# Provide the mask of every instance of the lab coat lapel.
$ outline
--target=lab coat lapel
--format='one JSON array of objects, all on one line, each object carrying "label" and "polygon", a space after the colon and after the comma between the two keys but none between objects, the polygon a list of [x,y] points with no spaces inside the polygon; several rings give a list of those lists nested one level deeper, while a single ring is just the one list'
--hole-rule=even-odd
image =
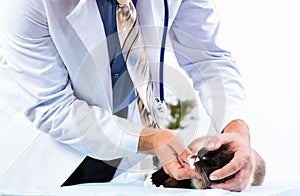
[{"label": "lab coat lapel", "polygon": [[67,19],[78,35],[90,53],[93,49],[94,49],[101,43],[105,44],[106,37],[100,14],[98,8],[97,4],[95,0],[80,0],[76,7],[73,10],[67,17]]},{"label": "lab coat lapel", "polygon": [[[78,70],[77,80],[76,80],[81,88],[81,92],[85,98],[89,102],[100,106],[111,111],[112,105],[112,99],[111,76],[110,63],[107,46],[106,37],[102,21],[96,0],[80,0],[79,2],[69,15],[66,17],[69,22],[87,49],[89,53],[86,58],[82,63],[79,72]],[[91,71],[86,74],[86,68]],[[103,96],[103,92],[105,92],[105,96]],[[86,80],[87,77],[90,80]]]}]

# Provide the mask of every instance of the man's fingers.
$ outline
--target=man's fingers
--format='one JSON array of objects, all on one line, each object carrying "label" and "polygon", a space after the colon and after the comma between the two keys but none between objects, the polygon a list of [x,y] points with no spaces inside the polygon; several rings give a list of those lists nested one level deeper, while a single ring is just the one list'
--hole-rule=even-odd
[{"label": "man's fingers", "polygon": [[177,180],[189,179],[193,178],[197,178],[199,175],[196,171],[191,169],[188,167],[183,167],[180,163],[179,161],[173,161],[171,162],[165,166],[165,172],[168,172],[169,175]]},{"label": "man's fingers", "polygon": [[213,180],[218,180],[223,179],[232,175],[236,174],[246,163],[244,159],[243,157],[242,159],[241,153],[237,151],[235,154],[234,158],[226,165],[222,168],[217,170],[210,174],[210,179]]},{"label": "man's fingers", "polygon": [[222,189],[226,190],[239,192],[245,189],[247,185],[247,183],[243,182],[242,183],[239,179],[238,181],[234,179],[230,180],[229,180],[224,183],[220,183],[212,185],[211,188],[215,188]]},{"label": "man's fingers", "polygon": [[181,153],[179,157],[183,163],[181,164],[188,163],[189,163],[187,157],[193,154],[191,152],[187,147],[184,152],[182,154]]},{"label": "man's fingers", "polygon": [[[213,151],[219,149],[223,143],[223,145],[228,145],[232,143],[233,141],[233,136],[231,136],[235,133],[224,133],[217,136],[213,137],[212,138],[210,142],[209,141],[208,147],[207,147],[209,151]],[[238,138],[238,136],[235,137]]]},{"label": "man's fingers", "polygon": [[167,163],[166,167],[169,173],[169,175],[177,180],[189,179],[194,178],[198,178],[199,176],[198,172],[194,171],[196,170],[191,169],[187,159],[187,157],[192,154],[191,153],[189,149],[186,149],[179,157],[168,164]]},{"label": "man's fingers", "polygon": [[223,183],[212,184],[211,188],[218,188],[233,191],[237,191],[239,192],[245,189],[247,186],[249,179],[249,172],[248,174],[247,170],[242,170],[238,172],[233,179],[231,179]]},{"label": "man's fingers", "polygon": [[155,152],[164,168],[164,171],[172,177],[178,180],[196,178],[199,176],[197,172],[195,170],[191,169],[188,162],[187,157],[192,154],[190,150],[185,146],[183,141],[179,134],[173,133],[169,135],[166,135],[170,138],[165,139],[165,142],[161,142],[165,145],[158,145],[158,148],[155,149]]},{"label": "man's fingers", "polygon": [[214,136],[216,137],[212,137],[209,142],[207,146],[207,149],[210,151],[214,151],[220,148],[222,144],[222,142],[221,138],[218,137],[220,136]]}]

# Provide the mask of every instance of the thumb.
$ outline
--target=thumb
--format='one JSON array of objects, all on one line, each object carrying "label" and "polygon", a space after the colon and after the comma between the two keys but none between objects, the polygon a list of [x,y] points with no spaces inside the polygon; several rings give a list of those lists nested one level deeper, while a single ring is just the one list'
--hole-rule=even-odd
[{"label": "thumb", "polygon": [[180,160],[184,163],[189,163],[188,159],[187,158],[192,155],[192,152],[187,148],[186,148],[183,153],[182,152],[179,156]]}]

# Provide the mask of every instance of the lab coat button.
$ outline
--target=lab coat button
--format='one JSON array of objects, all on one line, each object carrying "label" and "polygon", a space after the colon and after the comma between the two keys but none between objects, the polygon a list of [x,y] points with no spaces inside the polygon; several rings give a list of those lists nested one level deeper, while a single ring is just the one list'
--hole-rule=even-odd
[{"label": "lab coat button", "polygon": [[115,80],[116,79],[120,77],[120,74],[119,73],[115,73],[114,76]]}]

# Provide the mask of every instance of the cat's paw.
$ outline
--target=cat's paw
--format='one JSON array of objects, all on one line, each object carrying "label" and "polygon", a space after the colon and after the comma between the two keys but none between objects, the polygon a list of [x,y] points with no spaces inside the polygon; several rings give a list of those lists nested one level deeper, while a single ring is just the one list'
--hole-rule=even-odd
[{"label": "cat's paw", "polygon": [[153,170],[155,171],[151,172],[151,174],[150,174],[145,178],[144,183],[144,187],[154,187],[159,188],[163,188],[163,185],[161,185],[158,187],[157,187],[155,183],[153,183],[152,178],[153,176],[151,175],[157,171],[158,170]]},{"label": "cat's paw", "polygon": [[144,181],[144,187],[156,187],[154,183],[153,185],[152,178],[152,173],[148,175]]}]

